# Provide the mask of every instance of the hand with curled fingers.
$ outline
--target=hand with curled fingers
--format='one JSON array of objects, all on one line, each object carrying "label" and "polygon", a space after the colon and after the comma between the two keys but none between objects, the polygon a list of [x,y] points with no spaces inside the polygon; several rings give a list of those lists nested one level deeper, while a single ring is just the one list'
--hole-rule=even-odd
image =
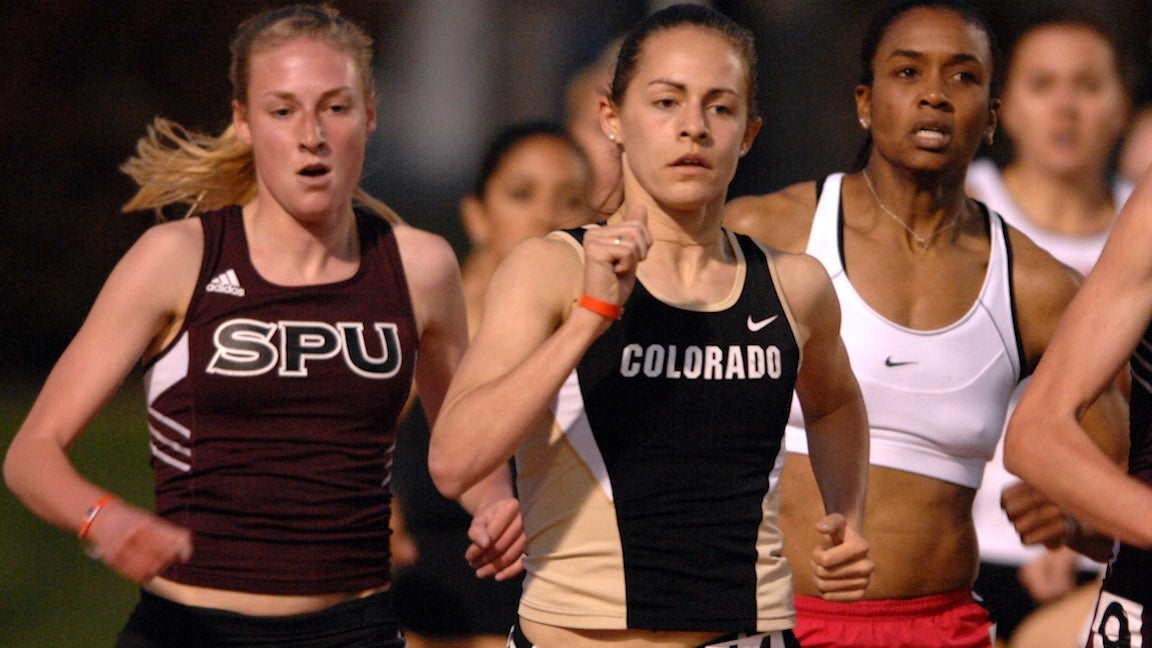
[{"label": "hand with curled fingers", "polygon": [[1051,549],[1059,547],[1069,541],[1075,530],[1074,522],[1057,506],[1041,493],[1025,482],[1018,482],[1003,489],[1001,496],[1001,507],[1013,524],[1023,544],[1028,545],[1042,544]]},{"label": "hand with curled fingers", "polygon": [[589,229],[585,234],[583,246],[585,255],[584,294],[611,305],[622,305],[628,298],[634,286],[636,271],[639,263],[645,258],[652,243],[652,238],[647,226],[647,212],[645,206],[637,206],[628,212],[623,221],[602,227]]},{"label": "hand with curled fingers", "polygon": [[869,556],[870,545],[858,531],[847,523],[843,515],[836,513],[823,517],[816,525],[821,540],[812,555],[812,568],[815,582],[824,599],[829,601],[848,602],[860,600],[863,596],[875,567]]},{"label": "hand with curled fingers", "polygon": [[467,533],[472,542],[464,556],[479,578],[495,577],[498,581],[506,580],[523,571],[523,551],[525,540],[518,499],[504,498],[485,506],[477,512]]},{"label": "hand with curled fingers", "polygon": [[118,500],[107,505],[93,521],[86,535],[88,554],[103,562],[125,578],[140,584],[147,583],[173,563],[186,563],[191,559],[193,551],[192,533],[189,529],[175,525],[152,513]]}]

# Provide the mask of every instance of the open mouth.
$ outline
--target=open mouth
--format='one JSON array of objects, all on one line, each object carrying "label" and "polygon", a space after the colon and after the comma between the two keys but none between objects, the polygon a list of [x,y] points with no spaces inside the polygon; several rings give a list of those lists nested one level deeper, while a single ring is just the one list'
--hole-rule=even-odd
[{"label": "open mouth", "polygon": [[308,177],[320,177],[328,173],[330,168],[325,165],[318,164],[305,167],[298,172],[301,175]]},{"label": "open mouth", "polygon": [[922,129],[916,132],[916,136],[921,139],[931,141],[936,141],[943,142],[946,138],[946,134],[940,131],[931,129]]},{"label": "open mouth", "polygon": [[951,129],[945,125],[936,123],[919,124],[912,132],[913,137],[920,147],[928,149],[938,149],[947,146],[950,142],[952,138]]}]

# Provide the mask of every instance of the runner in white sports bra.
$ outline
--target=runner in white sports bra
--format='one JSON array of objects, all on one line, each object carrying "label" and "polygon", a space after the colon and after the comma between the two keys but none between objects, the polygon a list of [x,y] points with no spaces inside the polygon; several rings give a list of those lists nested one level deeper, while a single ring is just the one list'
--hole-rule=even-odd
[{"label": "runner in white sports bra", "polygon": [[[969,593],[978,567],[977,541],[971,515],[973,496],[1002,429],[1005,406],[1017,381],[1035,365],[1078,283],[1071,272],[964,192],[964,177],[977,148],[992,137],[997,121],[991,83],[994,71],[993,46],[986,21],[967,4],[926,0],[901,3],[876,17],[863,46],[863,79],[855,91],[858,123],[869,134],[858,172],[794,186],[773,194],[734,200],[725,211],[725,224],[785,251],[810,253],[820,259],[833,279],[843,312],[842,333],[869,412],[872,453],[865,527],[876,569],[863,601],[846,605],[814,600],[812,565],[784,546],[794,570],[798,623],[795,632],[802,645],[990,647],[991,622]],[[789,541],[811,542],[811,517],[804,511],[818,497],[806,454],[790,441],[781,483],[780,525]]]},{"label": "runner in white sports bra", "polygon": [[[956,321],[928,330],[917,330],[891,320],[874,310],[857,292],[844,269],[840,239],[842,173],[825,179],[813,221],[806,252],[820,260],[829,272],[838,295],[845,321],[853,323],[841,333],[852,355],[853,369],[865,395],[871,430],[871,464],[911,472],[975,489],[979,486],[985,464],[991,457],[1005,420],[1005,412],[989,405],[1006,403],[1021,373],[1020,342],[1013,319],[1009,257],[1003,222],[996,213],[987,213],[990,232],[987,272],[975,301]],[[794,402],[787,432],[787,451],[807,454],[803,414]]]}]

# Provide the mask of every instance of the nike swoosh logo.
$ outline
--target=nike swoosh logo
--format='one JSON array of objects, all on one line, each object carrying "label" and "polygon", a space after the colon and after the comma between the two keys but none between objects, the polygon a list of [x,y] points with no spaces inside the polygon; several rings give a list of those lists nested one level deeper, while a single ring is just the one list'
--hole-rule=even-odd
[{"label": "nike swoosh logo", "polygon": [[893,361],[891,356],[886,358],[884,363],[886,367],[896,367],[917,364],[919,363],[915,361]]},{"label": "nike swoosh logo", "polygon": [[775,315],[759,321],[754,321],[749,314],[747,321],[747,327],[749,331],[755,332],[759,331],[777,319],[780,315]]}]

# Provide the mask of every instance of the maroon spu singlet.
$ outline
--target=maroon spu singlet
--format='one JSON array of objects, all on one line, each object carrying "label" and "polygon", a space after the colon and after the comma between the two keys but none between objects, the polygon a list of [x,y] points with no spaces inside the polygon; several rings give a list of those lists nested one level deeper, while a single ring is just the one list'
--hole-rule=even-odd
[{"label": "maroon spu singlet", "polygon": [[313,594],[357,590],[384,585],[389,579],[390,468],[396,421],[409,394],[418,342],[411,302],[394,235],[388,222],[366,213],[357,213],[362,258],[356,275],[342,282],[314,286],[276,286],[264,280],[252,266],[240,208],[231,207],[201,216],[205,245],[201,274],[180,337],[148,366],[145,383],[158,515],[194,531],[194,556],[189,564],[170,567],[162,576],[189,585],[268,594]]}]

